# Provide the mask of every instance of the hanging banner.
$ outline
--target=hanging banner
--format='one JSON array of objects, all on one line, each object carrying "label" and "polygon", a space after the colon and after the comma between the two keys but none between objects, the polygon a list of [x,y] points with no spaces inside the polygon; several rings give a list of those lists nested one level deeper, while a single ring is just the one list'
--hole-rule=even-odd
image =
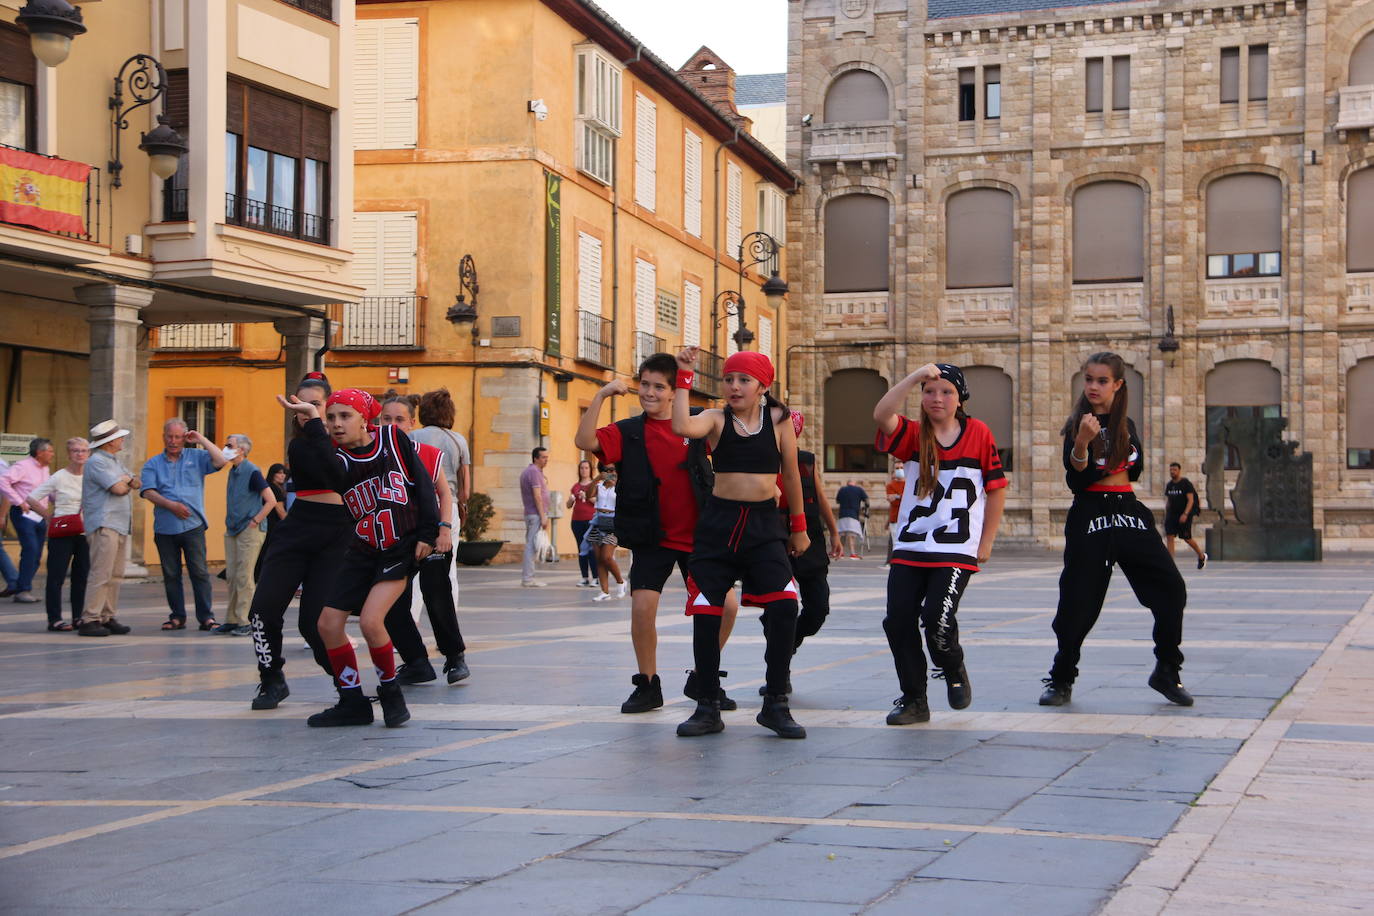
[{"label": "hanging banner", "polygon": [[83,216],[87,177],[92,168],[87,164],[42,156],[19,150],[0,148],[0,221],[27,226],[52,232],[87,233]]},{"label": "hanging banner", "polygon": [[546,312],[546,354],[554,356],[561,355],[561,210],[560,193],[562,180],[561,176],[545,171],[546,193],[545,296]]}]

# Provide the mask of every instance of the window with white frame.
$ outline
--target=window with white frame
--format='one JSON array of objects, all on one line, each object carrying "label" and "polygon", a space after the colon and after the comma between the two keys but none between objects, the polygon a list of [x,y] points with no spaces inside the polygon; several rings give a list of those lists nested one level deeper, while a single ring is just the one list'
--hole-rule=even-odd
[{"label": "window with white frame", "polygon": [[702,202],[702,138],[690,130],[684,130],[684,230],[695,237],[701,238]]},{"label": "window with white frame", "polygon": [[218,442],[216,421],[217,413],[217,402],[214,397],[208,398],[176,398],[177,416],[181,418],[189,430],[194,430],[210,441]]},{"label": "window with white frame", "polygon": [[366,19],[355,22],[355,42],[353,67],[354,145],[356,149],[395,149],[416,147],[418,131],[418,90],[419,24],[416,18]]},{"label": "window with white frame", "polygon": [[785,244],[786,224],[786,197],[781,190],[771,183],[761,182],[758,186],[758,228],[770,236],[781,245]]},{"label": "window with white frame", "polygon": [[767,356],[771,361],[774,357],[773,349],[774,343],[774,323],[772,318],[765,316],[759,316],[758,348],[760,353]]},{"label": "window with white frame", "polygon": [[635,93],[635,200],[637,205],[651,211],[656,210],[656,104],[643,94]]},{"label": "window with white frame", "polygon": [[604,184],[610,184],[613,176],[615,140],[621,134],[621,66],[599,48],[591,45],[580,47],[577,52],[577,76],[576,99],[577,126],[576,145],[577,168]]},{"label": "window with white frame", "polygon": [[578,231],[578,275],[577,279],[579,322],[579,357],[604,364],[609,362],[608,353],[611,342],[608,338],[608,322],[602,320],[602,239],[588,233]]},{"label": "window with white frame", "polygon": [[734,355],[739,349],[736,339],[736,334],[739,328],[739,320],[737,315],[731,314],[727,316],[727,323],[726,356]]},{"label": "window with white frame", "polygon": [[402,347],[418,345],[418,310],[417,283],[418,221],[416,212],[358,212],[353,216],[353,282],[364,289],[362,301],[344,305],[339,341],[341,347]]},{"label": "window with white frame", "polygon": [[726,253],[733,257],[737,256],[742,236],[742,169],[732,162],[727,165]]},{"label": "window with white frame", "polygon": [[684,281],[683,288],[682,317],[682,337],[684,346],[701,346],[701,286],[691,281]]},{"label": "window with white frame", "polygon": [[634,290],[635,308],[635,330],[654,335],[656,327],[655,315],[656,309],[656,264],[645,259],[635,258],[635,286]]}]

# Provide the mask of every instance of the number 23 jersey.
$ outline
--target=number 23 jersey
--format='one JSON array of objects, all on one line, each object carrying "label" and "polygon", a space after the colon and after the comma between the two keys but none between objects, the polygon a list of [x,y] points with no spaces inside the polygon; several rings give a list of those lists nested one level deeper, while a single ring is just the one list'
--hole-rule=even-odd
[{"label": "number 23 jersey", "polygon": [[919,467],[919,423],[903,416],[891,438],[878,431],[875,448],[904,462],[906,476],[897,518],[892,563],[924,567],[949,566],[978,571],[977,553],[982,533],[987,492],[1008,485],[991,431],[983,422],[973,417],[961,420],[961,434],[950,447],[938,446],[939,473],[934,489],[925,499],[918,499]]}]

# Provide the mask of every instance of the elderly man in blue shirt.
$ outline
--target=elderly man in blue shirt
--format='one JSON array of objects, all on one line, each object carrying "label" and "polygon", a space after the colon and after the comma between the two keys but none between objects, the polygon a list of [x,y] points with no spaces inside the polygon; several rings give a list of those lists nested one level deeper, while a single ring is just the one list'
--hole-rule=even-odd
[{"label": "elderly man in blue shirt", "polygon": [[[162,568],[163,582],[171,617],[161,627],[165,630],[185,629],[186,613],[182,571],[183,557],[191,579],[196,614],[201,630],[211,630],[217,625],[212,611],[212,583],[206,560],[206,531],[208,527],[204,506],[204,477],[226,465],[226,459],[218,447],[176,417],[163,424],[164,451],[146,460],[141,475],[141,496],[154,504],[154,538]],[[187,449],[187,442],[201,447]]]}]

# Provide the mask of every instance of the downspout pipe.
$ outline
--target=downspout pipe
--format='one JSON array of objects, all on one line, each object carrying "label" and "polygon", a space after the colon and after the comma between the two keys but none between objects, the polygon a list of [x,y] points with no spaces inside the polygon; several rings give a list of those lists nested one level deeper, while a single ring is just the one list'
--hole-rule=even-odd
[{"label": "downspout pipe", "polygon": [[323,317],[324,327],[323,345],[314,352],[313,359],[313,367],[315,371],[323,373],[325,354],[331,350],[332,327],[332,321],[327,315]]},{"label": "downspout pipe", "polygon": [[718,327],[719,268],[721,219],[719,211],[721,167],[721,156],[726,147],[735,145],[739,142],[741,131],[740,125],[735,126],[733,139],[718,144],[714,158],[713,191],[713,285],[711,317],[712,323],[711,339],[713,352],[720,355],[717,341]]}]

